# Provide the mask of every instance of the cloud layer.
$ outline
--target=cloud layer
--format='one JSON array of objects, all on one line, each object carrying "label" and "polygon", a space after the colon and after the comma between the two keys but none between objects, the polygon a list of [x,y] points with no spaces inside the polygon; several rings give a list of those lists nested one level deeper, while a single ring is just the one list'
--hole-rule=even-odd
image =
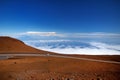
[{"label": "cloud layer", "polygon": [[[12,34],[5,35],[14,37],[24,41],[25,42],[30,45],[39,49],[47,50],[48,51],[60,53],[65,54],[79,54],[96,55],[120,55],[120,34],[118,33],[107,33],[101,32],[85,33],[65,33],[49,32],[41,32],[31,31],[27,31],[27,32]],[[2,35],[4,36],[3,33]]]},{"label": "cloud layer", "polygon": [[48,41],[50,40],[46,41],[42,41],[43,40],[36,42],[37,41],[33,42],[26,42],[27,44],[32,45],[32,46],[37,48],[40,49],[53,52],[64,54],[77,54],[92,55],[120,55],[120,45],[110,45],[105,43],[95,42],[84,42],[86,43],[82,42],[77,42],[77,45],[76,42],[68,40],[64,40],[66,41],[62,40],[60,42],[60,40],[58,41],[54,40],[50,41],[52,40]]},{"label": "cloud layer", "polygon": [[[110,33],[100,32],[86,33],[64,33],[50,32],[42,32],[32,31],[29,31],[21,33],[9,34],[4,34],[6,35],[16,37],[28,36],[37,37],[42,37],[40,36],[45,37],[53,37],[66,38],[120,38],[120,33]],[[4,35],[3,33],[2,35]]]}]

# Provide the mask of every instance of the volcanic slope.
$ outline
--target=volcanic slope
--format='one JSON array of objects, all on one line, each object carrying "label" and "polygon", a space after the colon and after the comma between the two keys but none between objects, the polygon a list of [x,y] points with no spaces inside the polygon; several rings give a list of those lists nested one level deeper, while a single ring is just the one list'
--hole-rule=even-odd
[{"label": "volcanic slope", "polygon": [[32,47],[27,45],[23,42],[17,39],[5,36],[1,36],[0,39],[0,53],[8,53],[6,54],[11,53],[47,53],[47,51],[38,50],[38,49]]},{"label": "volcanic slope", "polygon": [[[120,78],[120,64],[110,63],[95,61],[88,60],[82,59],[76,59],[64,57],[60,57],[60,53],[57,57],[55,53],[55,55],[39,56],[17,56],[7,59],[1,59],[0,62],[0,80],[119,80]],[[25,44],[23,42],[13,38],[7,37],[0,37],[0,52],[2,56],[2,53],[13,53],[17,54],[22,53],[29,53],[27,54],[34,53],[47,53],[53,54],[51,51],[51,53],[49,52],[36,49]],[[81,55],[63,55],[70,57],[70,56],[78,58],[76,57],[79,57],[88,59],[97,59],[109,61],[120,61],[120,56],[116,55],[117,56],[109,56],[107,55],[103,56],[99,56]]]}]

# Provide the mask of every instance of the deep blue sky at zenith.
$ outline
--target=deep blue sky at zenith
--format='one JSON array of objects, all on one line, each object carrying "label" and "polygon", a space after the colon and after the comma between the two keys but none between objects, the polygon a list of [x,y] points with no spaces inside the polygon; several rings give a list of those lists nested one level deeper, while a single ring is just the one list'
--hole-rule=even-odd
[{"label": "deep blue sky at zenith", "polygon": [[0,0],[0,33],[12,33],[30,31],[38,31],[42,32],[47,31],[64,32],[69,33],[90,32],[106,32],[119,33],[120,31],[120,0]]}]

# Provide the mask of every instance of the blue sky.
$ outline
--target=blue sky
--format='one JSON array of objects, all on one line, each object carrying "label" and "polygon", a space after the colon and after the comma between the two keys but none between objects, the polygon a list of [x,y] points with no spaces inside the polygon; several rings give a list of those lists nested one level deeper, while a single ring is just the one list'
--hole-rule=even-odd
[{"label": "blue sky", "polygon": [[27,44],[37,48],[45,50],[60,53],[77,54],[81,54],[102,55],[120,55],[120,0],[0,0],[0,36],[5,36],[5,35],[14,37],[19,39],[23,41]]},{"label": "blue sky", "polygon": [[69,33],[85,33],[98,32],[115,33],[119,33],[120,31],[120,1],[118,0],[0,0],[0,34],[17,33],[21,33],[29,31],[46,32],[50,32]]}]

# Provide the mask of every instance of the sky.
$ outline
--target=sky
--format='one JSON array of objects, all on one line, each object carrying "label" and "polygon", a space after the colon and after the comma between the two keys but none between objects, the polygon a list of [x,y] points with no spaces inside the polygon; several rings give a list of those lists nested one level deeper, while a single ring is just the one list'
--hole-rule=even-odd
[{"label": "sky", "polygon": [[1,34],[12,33],[20,33],[30,31],[45,32],[49,32],[68,33],[85,33],[98,32],[115,33],[119,33],[120,31],[120,1],[118,0],[0,0],[0,32]]},{"label": "sky", "polygon": [[36,48],[54,52],[66,54],[80,54],[101,55],[120,55],[120,0],[0,0],[0,36],[9,36],[17,38],[23,41],[27,44]]}]

